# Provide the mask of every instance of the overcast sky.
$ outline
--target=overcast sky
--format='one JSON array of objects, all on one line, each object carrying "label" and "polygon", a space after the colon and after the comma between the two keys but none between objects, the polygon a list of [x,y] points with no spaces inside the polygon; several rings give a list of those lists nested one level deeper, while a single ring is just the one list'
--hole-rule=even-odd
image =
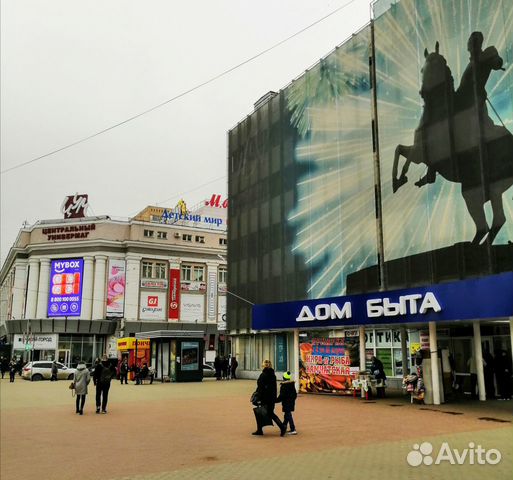
[{"label": "overcast sky", "polygon": [[[20,164],[113,125],[171,98],[241,62],[295,33],[345,4],[348,0],[47,0],[1,0],[1,171]],[[1,180],[1,262],[5,258],[23,222],[33,223],[40,219],[61,218],[60,205],[65,196],[76,192],[89,194],[90,214],[128,217],[152,203],[173,207],[182,196],[190,207],[214,193],[227,194],[227,131],[252,111],[254,102],[269,90],[279,90],[369,21],[370,0],[355,0],[349,6],[281,46],[224,77],[161,108],[88,141],[19,169],[3,174]]]}]

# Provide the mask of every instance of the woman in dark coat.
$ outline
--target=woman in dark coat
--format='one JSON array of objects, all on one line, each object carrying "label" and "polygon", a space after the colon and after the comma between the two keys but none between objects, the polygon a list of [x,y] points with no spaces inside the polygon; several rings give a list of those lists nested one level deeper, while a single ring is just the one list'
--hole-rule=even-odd
[{"label": "woman in dark coat", "polygon": [[[277,395],[277,381],[275,373],[271,363],[269,360],[265,360],[262,364],[262,372],[257,381],[257,389],[256,391],[260,404],[266,407],[268,416],[273,420],[280,429],[281,436],[285,436],[286,428],[274,411]],[[257,416],[257,429],[252,435],[263,435],[262,426],[259,421]]]}]

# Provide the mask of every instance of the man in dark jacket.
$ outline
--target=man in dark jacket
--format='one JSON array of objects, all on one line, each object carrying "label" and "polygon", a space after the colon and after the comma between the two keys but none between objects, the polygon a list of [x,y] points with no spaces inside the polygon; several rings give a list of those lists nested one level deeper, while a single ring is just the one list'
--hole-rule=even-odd
[{"label": "man in dark jacket", "polygon": [[291,373],[288,371],[283,374],[283,381],[280,385],[280,392],[278,398],[276,399],[276,403],[282,403],[282,410],[284,413],[284,421],[283,423],[286,430],[288,424],[290,427],[289,435],[295,435],[297,434],[292,414],[295,409],[295,401],[297,397],[297,394],[295,386],[295,382],[291,379]]},{"label": "man in dark jacket", "polygon": [[512,379],[511,358],[508,354],[506,350],[500,350],[495,360],[496,371],[496,375],[499,393],[500,397],[499,400],[510,400],[512,397]]},{"label": "man in dark jacket", "polygon": [[57,362],[53,361],[51,369],[51,381],[57,381],[58,368],[56,363]]},{"label": "man in dark jacket", "polygon": [[372,359],[371,371],[380,386],[376,387],[377,394],[377,398],[385,398],[385,382],[387,377],[385,373],[383,364],[377,357],[373,356]]},{"label": "man in dark jacket", "polygon": [[221,361],[222,371],[222,378],[226,380],[230,378],[228,376],[229,368],[229,362],[228,357],[224,356]]},{"label": "man in dark jacket", "polygon": [[106,414],[107,412],[108,393],[110,388],[111,380],[116,377],[116,370],[110,363],[106,355],[104,355],[101,362],[96,367],[93,374],[93,381],[96,387],[96,413],[99,414],[101,409],[101,413]]},{"label": "man in dark jacket", "polygon": [[222,364],[221,358],[218,356],[216,356],[214,362],[214,366],[215,370],[216,380],[221,380],[221,376]]},{"label": "man in dark jacket", "polygon": [[128,364],[126,357],[122,362],[120,366],[120,380],[122,386],[123,382],[127,385],[129,367]]},{"label": "man in dark jacket", "polygon": [[231,362],[231,377],[232,379],[236,379],[236,371],[238,366],[238,362],[236,358],[237,357],[232,357]]},{"label": "man in dark jacket", "polygon": [[[276,376],[270,360],[265,360],[262,364],[262,372],[257,381],[257,389],[256,391],[260,404],[266,407],[268,417],[280,428],[281,436],[284,436],[286,432],[286,428],[274,411],[277,395]],[[252,435],[263,435],[262,426],[257,417],[257,429]]]}]

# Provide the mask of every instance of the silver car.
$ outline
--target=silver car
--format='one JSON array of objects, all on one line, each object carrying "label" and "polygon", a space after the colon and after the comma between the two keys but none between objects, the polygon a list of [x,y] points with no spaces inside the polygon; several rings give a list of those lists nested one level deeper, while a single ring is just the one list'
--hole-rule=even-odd
[{"label": "silver car", "polygon": [[[29,380],[36,381],[47,379],[51,379],[52,363],[51,361],[33,361],[35,362],[30,362],[25,365],[22,370],[22,378]],[[58,369],[57,378],[59,380],[72,380],[76,369],[67,367],[57,361],[56,363]]]},{"label": "silver car", "polygon": [[203,364],[203,377],[215,377],[215,370],[212,366],[207,364]]}]

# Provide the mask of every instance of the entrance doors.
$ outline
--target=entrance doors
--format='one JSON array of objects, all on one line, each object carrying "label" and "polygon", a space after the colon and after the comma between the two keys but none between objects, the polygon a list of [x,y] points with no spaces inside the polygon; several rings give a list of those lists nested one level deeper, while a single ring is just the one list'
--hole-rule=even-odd
[{"label": "entrance doors", "polygon": [[[473,394],[472,390],[476,388],[471,377],[469,361],[471,357],[475,358],[474,345],[474,339],[470,337],[453,338],[451,352],[453,356],[456,379],[455,380],[461,393],[469,395]],[[497,337],[487,336],[482,336],[482,354],[484,362],[484,368],[486,392],[488,398],[495,398],[495,391],[493,369],[493,358]],[[474,383],[476,381],[474,376]]]},{"label": "entrance doors", "polygon": [[69,367],[70,363],[71,351],[67,349],[60,349],[59,351],[58,349],[57,361]]}]

